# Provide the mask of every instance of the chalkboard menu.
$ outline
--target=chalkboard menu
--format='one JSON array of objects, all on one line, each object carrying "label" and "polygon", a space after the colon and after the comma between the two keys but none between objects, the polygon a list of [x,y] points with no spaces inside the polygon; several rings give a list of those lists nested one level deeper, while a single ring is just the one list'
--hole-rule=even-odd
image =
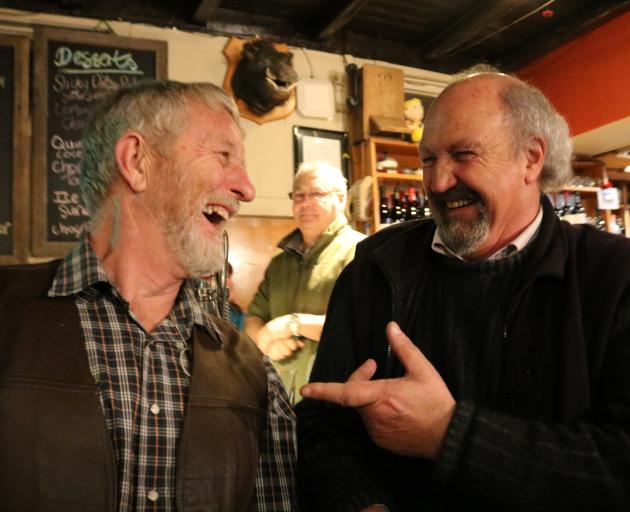
[{"label": "chalkboard menu", "polygon": [[74,245],[88,226],[88,214],[82,199],[79,185],[82,133],[93,105],[112,91],[145,79],[166,77],[166,42],[126,38],[93,32],[89,33],[54,29],[42,29],[35,32],[35,55],[34,74],[37,78],[34,97],[35,109],[33,231],[33,254],[41,256],[62,256]]},{"label": "chalkboard menu", "polygon": [[0,263],[16,263],[25,261],[28,226],[28,185],[29,181],[27,124],[28,120],[28,57],[29,53],[28,38],[0,34]]}]

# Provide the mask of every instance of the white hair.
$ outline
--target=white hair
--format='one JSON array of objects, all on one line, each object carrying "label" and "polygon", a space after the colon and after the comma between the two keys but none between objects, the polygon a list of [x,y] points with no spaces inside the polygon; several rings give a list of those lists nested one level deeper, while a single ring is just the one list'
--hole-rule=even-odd
[{"label": "white hair", "polygon": [[309,174],[315,175],[322,183],[326,187],[331,191],[337,192],[346,197],[347,191],[347,181],[340,169],[327,162],[319,161],[312,161],[308,162],[302,162],[294,176],[293,188],[301,176]]},{"label": "white hair", "polygon": [[167,154],[169,147],[169,143],[186,125],[183,117],[190,102],[196,102],[216,112],[224,110],[233,118],[236,125],[240,127],[240,120],[238,110],[232,99],[219,87],[210,83],[185,83],[167,80],[143,81],[115,91],[98,104],[92,114],[84,133],[82,142],[83,156],[81,164],[81,188],[90,214],[94,216],[118,174],[114,151],[117,141],[124,133],[132,130],[141,132],[151,145],[150,149],[160,154]]}]

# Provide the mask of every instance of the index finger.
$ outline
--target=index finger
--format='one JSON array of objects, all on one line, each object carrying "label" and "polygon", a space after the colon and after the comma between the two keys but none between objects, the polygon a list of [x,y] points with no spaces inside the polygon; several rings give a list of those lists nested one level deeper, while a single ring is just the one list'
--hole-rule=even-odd
[{"label": "index finger", "polygon": [[310,398],[335,403],[344,407],[362,407],[374,403],[378,397],[378,390],[373,381],[358,381],[357,382],[335,383],[324,383],[320,382],[310,383],[304,386],[300,390],[300,394],[305,398]]}]

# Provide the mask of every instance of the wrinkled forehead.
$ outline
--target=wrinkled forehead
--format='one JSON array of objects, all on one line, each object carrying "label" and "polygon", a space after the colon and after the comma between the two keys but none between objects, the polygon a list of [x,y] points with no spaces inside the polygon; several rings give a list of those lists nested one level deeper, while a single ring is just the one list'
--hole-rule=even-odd
[{"label": "wrinkled forehead", "polygon": [[468,125],[474,126],[480,123],[492,123],[503,122],[505,118],[505,108],[502,98],[504,87],[498,80],[496,76],[483,77],[479,76],[455,84],[446,89],[434,102],[426,115],[424,131],[425,136],[430,137],[435,133]]}]

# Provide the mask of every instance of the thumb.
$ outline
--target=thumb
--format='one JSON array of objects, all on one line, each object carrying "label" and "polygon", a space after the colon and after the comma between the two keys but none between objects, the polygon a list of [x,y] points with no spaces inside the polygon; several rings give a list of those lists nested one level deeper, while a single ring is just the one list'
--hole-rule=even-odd
[{"label": "thumb", "polygon": [[427,371],[436,372],[432,365],[420,350],[407,336],[400,328],[398,324],[392,321],[387,324],[386,332],[388,341],[394,352],[404,367],[407,376],[417,379],[421,379],[426,376]]}]

